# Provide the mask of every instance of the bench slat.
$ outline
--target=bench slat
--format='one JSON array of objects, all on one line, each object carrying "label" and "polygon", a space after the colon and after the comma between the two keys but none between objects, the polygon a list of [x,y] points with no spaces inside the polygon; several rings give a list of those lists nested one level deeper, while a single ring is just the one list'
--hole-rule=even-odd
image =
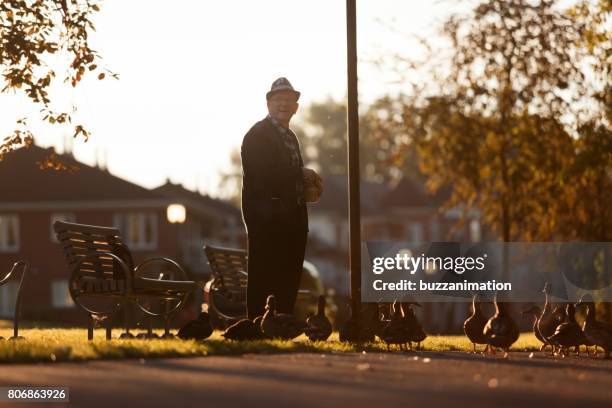
[{"label": "bench slat", "polygon": [[111,227],[94,226],[90,225],[70,223],[61,221],[54,222],[54,232],[59,233],[66,231],[74,231],[84,233],[104,236],[111,235],[119,236],[119,231],[117,228]]}]

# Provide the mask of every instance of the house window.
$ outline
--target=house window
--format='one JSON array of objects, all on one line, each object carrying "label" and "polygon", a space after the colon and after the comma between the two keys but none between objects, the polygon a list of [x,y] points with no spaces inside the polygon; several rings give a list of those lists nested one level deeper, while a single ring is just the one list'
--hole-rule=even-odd
[{"label": "house window", "polygon": [[423,227],[422,223],[418,222],[411,222],[409,225],[408,231],[409,233],[409,237],[408,237],[411,242],[416,242],[414,243],[422,242],[423,238]]},{"label": "house window", "polygon": [[479,220],[475,219],[471,219],[469,223],[469,230],[470,238],[471,242],[480,242],[481,240],[481,229]]},{"label": "house window", "polygon": [[18,282],[9,282],[4,285],[0,287],[0,316],[12,318],[15,310],[15,304],[17,295],[18,287]]},{"label": "house window", "polygon": [[68,281],[64,279],[65,280],[53,280],[51,287],[52,294],[51,292],[52,306],[55,308],[64,308],[73,307],[74,303],[70,295],[69,290]]},{"label": "house window", "polygon": [[17,215],[6,215],[0,215],[0,251],[7,252],[17,252],[19,249],[19,219]]},{"label": "house window", "polygon": [[53,226],[56,221],[72,222],[76,222],[76,218],[74,214],[72,213],[54,213],[51,215],[50,222],[50,227],[51,241],[54,242],[58,242],[56,234],[54,230]]},{"label": "house window", "polygon": [[113,223],[115,227],[119,228],[122,237],[125,243],[133,250],[154,250],[157,246],[157,234],[158,226],[156,213],[137,213],[115,214]]},{"label": "house window", "polygon": [[440,240],[440,224],[438,220],[436,219],[432,219],[430,223],[430,241],[434,241],[435,242],[439,240]]}]

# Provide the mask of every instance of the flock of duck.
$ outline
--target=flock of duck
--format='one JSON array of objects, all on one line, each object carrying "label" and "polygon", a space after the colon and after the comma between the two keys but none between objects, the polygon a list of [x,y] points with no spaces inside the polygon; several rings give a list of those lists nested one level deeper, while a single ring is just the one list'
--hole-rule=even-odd
[{"label": "flock of duck", "polygon": [[[551,285],[546,283],[543,290],[545,301],[542,311],[538,306],[533,306],[523,311],[523,316],[533,316],[533,333],[541,343],[540,351],[545,351],[548,346],[551,350],[551,354],[566,357],[572,349],[578,355],[580,351],[580,346],[585,345],[587,356],[589,353],[589,347],[594,346],[593,354],[597,356],[597,347],[603,348],[605,354],[605,358],[609,358],[612,347],[612,325],[597,320],[595,306],[593,299],[590,295],[585,295],[575,304],[570,303],[554,307],[550,301]],[[485,344],[484,353],[495,353],[495,348],[500,348],[505,352],[504,357],[508,357],[508,350],[519,337],[519,328],[509,312],[507,303],[494,300],[496,310],[494,316],[487,320],[481,309],[481,302],[477,302],[477,294],[472,298],[472,314],[464,323],[464,332],[473,344],[473,352],[476,353],[476,344]],[[581,328],[576,320],[575,313],[577,307],[586,307],[586,317]]]},{"label": "flock of duck", "polygon": [[[227,340],[257,340],[271,338],[290,340],[304,333],[312,341],[324,341],[332,334],[332,324],[325,314],[326,301],[324,296],[318,297],[318,308],[317,313],[307,318],[306,322],[301,321],[291,314],[277,313],[276,308],[276,298],[271,294],[267,299],[264,314],[252,320],[242,319],[227,328],[222,335]],[[179,338],[202,340],[210,336],[213,332],[208,313],[204,310],[197,319],[190,322],[178,331]]]},{"label": "flock of duck", "polygon": [[[247,319],[241,320],[228,328],[222,335],[225,339],[236,340],[248,340],[270,338],[275,338],[289,340],[299,336],[303,333],[310,341],[326,341],[332,333],[332,325],[325,313],[326,303],[324,295],[318,298],[317,313],[308,317],[304,323],[293,315],[276,312],[275,298],[271,295],[267,299],[264,315],[256,318],[252,321]],[[412,342],[418,345],[427,337],[412,308],[413,304],[419,306],[416,302],[399,304],[395,301],[388,316],[383,313],[376,313],[361,340],[366,341],[374,341],[376,335],[390,347],[390,345],[399,345],[400,349],[408,347],[412,350]]]},{"label": "flock of duck", "polygon": [[[585,295],[575,304],[554,307],[550,301],[551,286],[547,282],[544,287],[545,301],[542,311],[538,306],[533,306],[523,311],[523,316],[533,316],[533,333],[542,344],[540,352],[550,347],[552,355],[568,356],[572,348],[579,355],[580,346],[584,345],[588,356],[590,347],[594,346],[593,354],[597,356],[597,347],[603,348],[607,359],[612,349],[612,326],[597,320],[594,302],[590,295]],[[308,317],[304,323],[291,314],[277,313],[275,296],[269,295],[267,300],[264,314],[252,320],[242,319],[226,329],[222,336],[229,340],[254,340],[270,338],[290,340],[304,334],[312,341],[326,341],[332,333],[332,325],[325,313],[326,303],[324,295],[318,298],[317,313]],[[352,327],[346,327],[340,333],[340,341],[357,338],[363,342],[374,341],[376,336],[386,344],[388,350],[393,346],[399,346],[400,350],[413,349],[413,342],[419,350],[420,344],[427,336],[412,307],[421,306],[418,302],[395,302],[388,308],[382,305],[367,309],[362,318],[365,323],[354,330],[360,330],[359,336],[350,333]],[[495,354],[495,349],[504,350],[504,358],[507,358],[509,349],[519,338],[519,328],[509,311],[509,304],[494,298],[495,314],[488,319],[484,314],[478,296],[474,295],[472,302],[472,314],[464,321],[464,332],[473,345],[473,353],[477,352],[476,348],[478,344],[486,345],[483,354]],[[208,313],[203,312],[199,317],[182,328],[178,334],[180,338],[201,340],[210,336],[213,330],[210,324]],[[577,307],[586,307],[586,317],[581,328],[576,320],[575,313]]]}]

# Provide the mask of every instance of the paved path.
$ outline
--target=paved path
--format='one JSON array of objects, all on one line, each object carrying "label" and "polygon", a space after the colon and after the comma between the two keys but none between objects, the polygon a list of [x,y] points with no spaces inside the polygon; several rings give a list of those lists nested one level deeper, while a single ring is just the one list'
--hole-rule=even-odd
[{"label": "paved path", "polygon": [[[94,407],[274,407],[279,406],[302,407],[372,407],[376,408],[399,407],[446,406],[451,407],[548,406],[552,407],[575,406],[587,407],[612,406],[612,360],[578,358],[554,359],[537,354],[532,359],[525,353],[512,353],[510,361],[450,352],[421,352],[417,353],[318,354],[250,355],[239,357],[211,357],[178,359],[140,360],[0,366],[0,385],[61,385],[70,387],[71,406]],[[57,404],[39,404],[48,407]],[[12,406],[27,406],[23,403]]]}]

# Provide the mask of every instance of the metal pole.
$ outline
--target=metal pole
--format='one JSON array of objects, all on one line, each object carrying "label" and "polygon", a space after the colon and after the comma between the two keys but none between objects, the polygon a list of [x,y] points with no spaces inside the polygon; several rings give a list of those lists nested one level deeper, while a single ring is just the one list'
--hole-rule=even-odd
[{"label": "metal pole", "polygon": [[350,283],[353,319],[358,319],[361,311],[361,257],[360,218],[360,186],[359,163],[359,126],[358,109],[357,64],[356,19],[356,0],[347,0],[346,5],[347,31],[347,61],[348,115],[347,121],[348,125],[348,168],[349,216],[349,226],[350,246],[349,250],[350,264]]}]

